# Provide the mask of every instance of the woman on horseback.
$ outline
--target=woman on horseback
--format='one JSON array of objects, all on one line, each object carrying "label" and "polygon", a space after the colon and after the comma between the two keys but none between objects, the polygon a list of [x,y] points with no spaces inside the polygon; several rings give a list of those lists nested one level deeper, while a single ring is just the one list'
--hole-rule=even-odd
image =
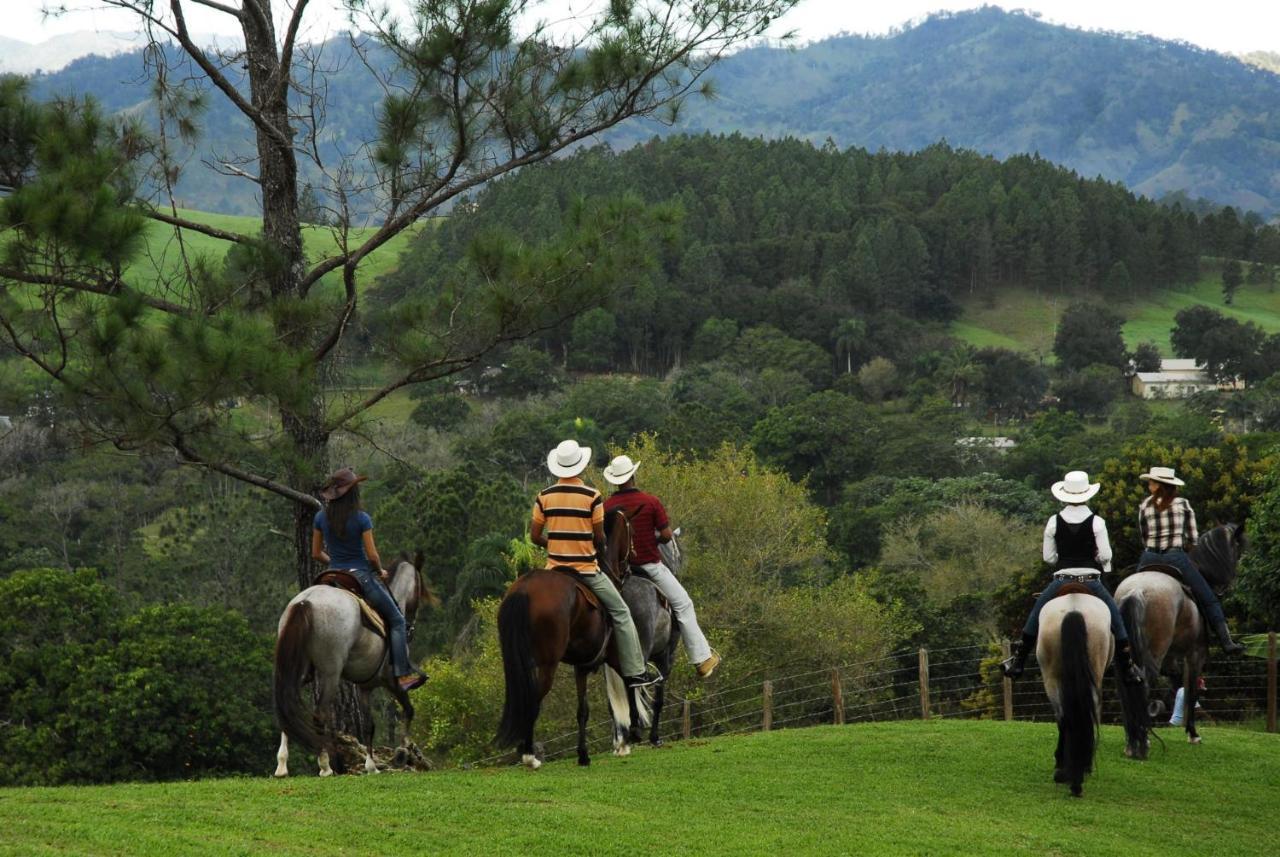
[{"label": "woman on horseback", "polygon": [[419,687],[427,677],[410,664],[405,618],[394,598],[385,586],[387,573],[382,567],[374,540],[372,518],[361,507],[358,484],[368,477],[358,476],[349,468],[342,468],[333,474],[319,492],[326,505],[313,519],[312,557],[329,568],[350,571],[359,581],[364,598],[387,623],[392,668],[401,689],[407,691]]},{"label": "woman on horseback", "polygon": [[1090,510],[1086,504],[1100,489],[1099,483],[1090,484],[1087,472],[1072,471],[1050,488],[1053,496],[1065,504],[1063,509],[1048,520],[1043,536],[1043,559],[1054,568],[1053,579],[1043,590],[1031,611],[1013,655],[1001,665],[1005,677],[1016,678],[1024,671],[1026,660],[1036,643],[1041,608],[1069,583],[1080,583],[1108,606],[1111,619],[1111,630],[1116,642],[1115,660],[1125,684],[1141,684],[1141,674],[1132,663],[1127,632],[1114,600],[1100,580],[1102,571],[1110,571],[1112,555],[1105,521]]},{"label": "woman on horseback", "polygon": [[1228,654],[1237,654],[1245,649],[1243,645],[1232,640],[1219,599],[1188,555],[1198,539],[1198,531],[1194,512],[1188,501],[1179,495],[1178,490],[1186,482],[1176,477],[1174,468],[1152,467],[1148,473],[1141,474],[1139,478],[1147,481],[1149,494],[1139,505],[1139,528],[1144,550],[1139,560],[1139,569],[1155,564],[1170,565],[1178,570],[1184,583],[1190,587],[1208,622],[1219,638],[1223,651]]}]

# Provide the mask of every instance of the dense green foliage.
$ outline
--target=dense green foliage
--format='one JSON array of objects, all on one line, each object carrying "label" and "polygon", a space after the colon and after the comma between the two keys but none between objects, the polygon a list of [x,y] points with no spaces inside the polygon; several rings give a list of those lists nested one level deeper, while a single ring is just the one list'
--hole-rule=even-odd
[{"label": "dense green foliage", "polygon": [[[459,855],[508,853],[625,855],[664,852],[676,838],[689,853],[713,855],[855,851],[860,854],[953,853],[1012,855],[1047,853],[1157,857],[1186,851],[1189,836],[1213,839],[1214,853],[1241,857],[1269,852],[1277,774],[1275,736],[1235,729],[1206,730],[1203,748],[1170,739],[1166,750],[1146,765],[1122,760],[1120,729],[1104,726],[1096,772],[1086,783],[1084,800],[1068,800],[1052,781],[1053,724],[962,721],[917,721],[792,730],[681,743],[659,752],[641,750],[625,760],[598,755],[588,773],[566,760],[536,772],[514,769],[350,778],[339,783],[298,776],[280,784],[265,777],[171,785],[126,785],[103,788],[0,792],[0,822],[8,832],[0,849],[16,854],[90,853],[336,855],[371,850]],[[1231,812],[1206,795],[1206,782],[1232,785]],[[654,818],[658,807],[697,807],[679,813],[678,832]],[[334,818],[353,816],[364,824],[334,824]],[[603,837],[595,818],[607,819],[611,834]],[[1008,806],[1029,808],[1011,816]]]},{"label": "dense green foliage", "polygon": [[6,719],[0,730],[0,785],[25,785],[98,782],[122,779],[171,779],[260,770],[273,736],[269,702],[270,639],[252,632],[241,615],[213,608],[154,606],[129,614],[90,571],[22,570],[0,581],[0,708]]}]

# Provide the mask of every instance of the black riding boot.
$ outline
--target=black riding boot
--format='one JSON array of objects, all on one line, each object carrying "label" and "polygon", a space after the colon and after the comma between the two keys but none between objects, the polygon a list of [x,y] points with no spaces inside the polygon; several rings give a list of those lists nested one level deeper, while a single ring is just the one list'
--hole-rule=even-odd
[{"label": "black riding boot", "polygon": [[1021,641],[1013,643],[1013,655],[1001,663],[1001,669],[1004,676],[1010,679],[1015,679],[1022,675],[1028,656],[1035,646],[1035,637],[1024,634]]},{"label": "black riding boot", "polygon": [[1231,637],[1225,618],[1218,619],[1213,622],[1213,627],[1221,643],[1221,647],[1226,654],[1233,655],[1238,654],[1244,651],[1246,647],[1241,643],[1234,641]]},{"label": "black riding boot", "polygon": [[1122,682],[1127,685],[1134,686],[1143,684],[1144,680],[1140,669],[1132,662],[1128,640],[1116,643],[1115,660]]}]

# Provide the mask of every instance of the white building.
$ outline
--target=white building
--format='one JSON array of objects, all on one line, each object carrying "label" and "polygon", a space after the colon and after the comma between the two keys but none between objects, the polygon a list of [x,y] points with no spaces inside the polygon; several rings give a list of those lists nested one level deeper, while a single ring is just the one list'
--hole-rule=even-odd
[{"label": "white building", "polygon": [[1207,391],[1243,389],[1244,382],[1238,379],[1234,382],[1219,384],[1210,377],[1206,369],[1200,367],[1194,359],[1162,359],[1159,372],[1137,372],[1131,378],[1131,389],[1134,394],[1145,399],[1172,399],[1187,398],[1198,393]]}]

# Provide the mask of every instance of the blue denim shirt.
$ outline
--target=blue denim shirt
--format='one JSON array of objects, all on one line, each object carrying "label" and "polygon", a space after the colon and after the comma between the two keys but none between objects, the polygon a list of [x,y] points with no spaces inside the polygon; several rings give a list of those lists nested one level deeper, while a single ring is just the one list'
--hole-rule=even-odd
[{"label": "blue denim shirt", "polygon": [[316,514],[314,521],[314,528],[322,533],[326,551],[330,557],[329,567],[333,568],[346,569],[358,569],[368,572],[372,570],[363,545],[363,533],[373,528],[371,517],[363,509],[348,517],[346,532],[340,536],[333,532],[324,510]]}]

